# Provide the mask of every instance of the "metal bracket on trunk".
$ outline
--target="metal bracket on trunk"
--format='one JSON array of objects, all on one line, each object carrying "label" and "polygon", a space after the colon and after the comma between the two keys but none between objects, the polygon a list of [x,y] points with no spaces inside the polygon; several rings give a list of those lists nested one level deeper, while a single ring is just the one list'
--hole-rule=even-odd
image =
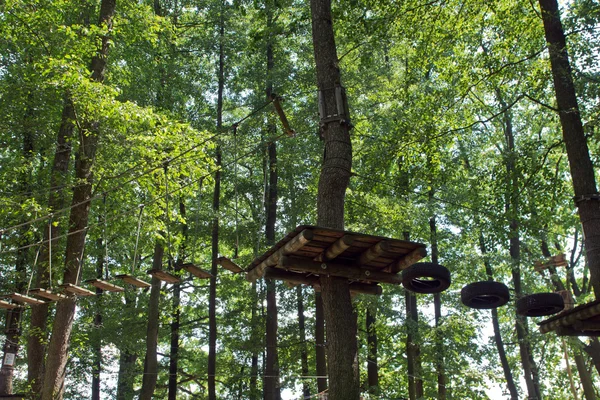
[{"label": "metal bracket on trunk", "polygon": [[584,201],[589,201],[596,200],[596,201],[600,200],[600,194],[596,193],[592,193],[594,194],[589,194],[585,195],[577,196],[574,197],[574,201],[576,206],[579,206],[579,202],[580,203]]}]

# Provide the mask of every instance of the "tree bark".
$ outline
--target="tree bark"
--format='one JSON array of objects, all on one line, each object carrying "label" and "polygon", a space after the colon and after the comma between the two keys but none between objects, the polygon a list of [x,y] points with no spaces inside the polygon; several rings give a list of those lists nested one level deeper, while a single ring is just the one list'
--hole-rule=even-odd
[{"label": "tree bark", "polygon": [[[423,392],[422,369],[420,359],[420,348],[418,334],[418,316],[417,297],[411,292],[405,289],[406,324],[407,328],[406,348],[409,396],[409,400],[415,400],[423,397]],[[403,234],[405,240],[410,240],[410,233],[405,231]]]},{"label": "tree bark", "polygon": [[315,292],[315,355],[317,378],[317,387],[318,393],[322,393],[326,391],[328,387],[327,381],[327,368],[325,334],[325,320],[323,308],[323,302],[321,292]]},{"label": "tree bark", "polygon": [[[102,336],[101,332],[102,326],[103,290],[99,288],[96,288],[96,298],[95,296],[96,313],[94,317],[94,323],[95,333],[92,342],[93,353],[92,374],[92,400],[100,400],[100,387],[101,383],[100,376],[102,368]],[[97,257],[96,276],[98,279],[102,279],[105,262],[104,253],[102,250],[105,238],[101,238],[97,240],[99,254]]]},{"label": "tree bark", "polygon": [[376,298],[372,307],[368,307],[366,313],[367,348],[367,376],[368,392],[374,396],[379,396],[378,357],[377,359],[378,346],[376,324],[377,310]]},{"label": "tree bark", "polygon": [[[144,363],[144,372],[140,391],[139,400],[150,400],[153,398],[158,376],[158,366],[157,353],[160,311],[159,307],[160,303],[161,282],[157,277],[152,277],[151,282],[151,286],[147,317],[148,319],[146,341],[146,351]],[[162,269],[164,254],[164,244],[156,239],[153,257],[153,269]]]},{"label": "tree bark", "polygon": [[[358,400],[360,396],[356,338],[357,328],[356,316],[353,309],[347,279],[325,276],[321,276],[321,283],[324,313],[327,326],[328,375],[330,380],[329,400]],[[318,186],[317,207],[317,225],[337,229],[344,229],[344,205],[345,193],[350,178],[352,162],[352,149],[349,132],[349,126],[339,121],[322,121],[321,133],[324,141],[324,157]],[[333,29],[330,0],[311,0],[312,30],[314,52],[317,76],[317,84],[322,96],[322,101],[328,111],[337,109],[336,98],[333,88],[341,83]]]},{"label": "tree bark", "polygon": [[[87,123],[80,137],[80,147],[76,162],[76,177],[78,181],[83,183],[74,188],[69,227],[69,233],[66,246],[65,267],[63,282],[68,283],[77,283],[79,267],[82,262],[90,207],[93,177],[92,167],[95,157],[99,136],[97,123]],[[52,334],[48,347],[48,353],[42,391],[42,400],[48,400],[62,399],[68,351],[68,346],[74,318],[76,301],[71,299],[58,302]],[[109,45],[109,38],[107,34],[101,38],[101,47],[97,54],[92,58],[91,67],[91,79],[99,83],[103,82]],[[115,10],[116,0],[102,0],[100,11],[99,25],[104,25],[110,31]]]},{"label": "tree bark", "polygon": [[546,40],[548,44],[549,54],[559,115],[568,158],[576,202],[583,230],[585,247],[590,273],[590,279],[596,298],[600,298],[600,213],[599,200],[594,173],[594,168],[591,160],[578,105],[566,43],[557,0],[539,0]]},{"label": "tree bark", "polygon": [[[211,248],[212,256],[211,273],[209,293],[209,343],[208,366],[208,396],[209,400],[216,400],[216,348],[217,334],[216,311],[216,303],[217,295],[216,290],[218,269],[219,245],[219,220],[221,175],[220,170],[222,163],[221,147],[217,143],[216,152],[216,162],[215,183],[213,197],[213,209],[214,217],[212,223],[212,243]],[[218,80],[217,107],[217,131],[221,133],[222,129],[223,96],[225,80],[224,70],[225,54],[224,50],[225,32],[224,8],[226,4],[222,4],[219,26],[219,56],[217,76]]]},{"label": "tree bark", "polygon": [[[492,308],[492,321],[496,346],[504,374],[511,400],[518,400],[519,397],[518,392],[507,357],[501,333],[497,308]],[[479,242],[480,251],[484,257],[484,264],[488,281],[494,281],[494,276],[492,266],[486,257],[487,251],[483,234],[480,233]]]},{"label": "tree bark", "polygon": [[585,360],[578,348],[575,355],[575,360],[581,381],[584,393],[585,400],[596,400],[596,395],[593,382],[590,375],[589,371],[587,369]]},{"label": "tree bark", "polygon": [[[50,212],[64,208],[66,204],[66,199],[64,187],[67,181],[67,175],[69,168],[72,148],[71,144],[75,126],[74,122],[75,116],[72,102],[69,96],[65,95],[60,127],[58,131],[56,147],[50,178],[50,187],[55,189],[49,191],[48,208]],[[28,383],[31,388],[32,397],[36,398],[41,395],[46,350],[47,334],[47,324],[49,309],[49,304],[31,306],[30,332],[27,342]],[[53,243],[49,242],[51,234],[53,239],[61,234],[60,225],[49,224],[49,229],[44,229],[43,238],[44,243],[41,247],[35,274],[35,286],[45,288],[52,287],[49,278],[49,263],[50,247]]]},{"label": "tree bark", "polygon": [[[447,395],[446,386],[446,376],[444,360],[444,356],[443,335],[441,329],[441,297],[439,293],[435,293],[434,296],[435,332],[435,337],[436,359],[435,364],[437,376],[438,390],[438,400],[446,400]],[[437,264],[439,260],[437,233],[437,225],[436,216],[434,215],[429,219],[430,226],[431,248],[431,261]]]}]

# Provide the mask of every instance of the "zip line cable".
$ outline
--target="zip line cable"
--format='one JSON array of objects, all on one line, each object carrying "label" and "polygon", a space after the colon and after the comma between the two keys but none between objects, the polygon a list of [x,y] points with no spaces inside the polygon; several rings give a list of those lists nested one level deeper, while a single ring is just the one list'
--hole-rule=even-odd
[{"label": "zip line cable", "polygon": [[[261,142],[243,154],[239,155],[237,159],[223,165],[219,168],[216,168],[185,184],[175,189],[171,190],[166,194],[171,194],[176,193],[190,186],[199,182],[204,179],[225,168],[230,166],[237,161],[253,154],[262,147],[267,145],[269,140],[272,141],[277,141],[288,135],[285,132],[275,137]],[[46,240],[42,240],[32,244],[19,247],[13,249],[0,251],[0,254],[5,254],[32,247],[49,242]],[[89,225],[76,231],[70,232],[53,238],[53,240],[61,239],[80,232],[88,230],[98,225],[99,224],[89,224]],[[139,205],[135,207],[126,210],[107,219],[107,221],[112,221],[123,216],[131,215],[134,210],[138,209]],[[151,205],[159,201],[163,197],[158,197],[145,203],[145,206]],[[92,202],[93,198],[83,203]],[[21,224],[22,226],[26,224]]]},{"label": "zip line cable", "polygon": [[[144,176],[153,172],[162,167],[163,167],[164,161],[162,161],[155,166],[145,170],[137,176],[130,179],[122,183],[118,186],[105,190],[103,194],[92,196],[91,198],[76,204],[71,205],[58,210],[56,210],[49,214],[15,225],[5,228],[0,229],[0,235],[13,230],[50,218],[50,214],[59,214],[70,210],[74,208],[100,198],[106,193],[116,191],[122,188],[123,186],[138,180]],[[169,158],[166,162],[172,162],[181,158],[192,151],[219,137],[224,132],[219,132],[184,151],[176,156]],[[242,122],[255,115],[274,101],[270,100],[232,125],[238,125]]]}]

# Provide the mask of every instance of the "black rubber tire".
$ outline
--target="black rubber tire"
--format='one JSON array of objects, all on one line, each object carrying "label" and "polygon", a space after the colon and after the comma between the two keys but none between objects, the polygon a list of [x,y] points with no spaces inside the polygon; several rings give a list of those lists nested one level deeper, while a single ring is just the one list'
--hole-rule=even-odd
[{"label": "black rubber tire", "polygon": [[402,271],[402,283],[405,288],[411,292],[428,294],[429,293],[439,293],[447,289],[451,283],[451,278],[449,270],[445,267],[441,265],[433,263],[416,263]]},{"label": "black rubber tire", "polygon": [[477,282],[471,283],[462,288],[461,293],[461,301],[465,306],[476,309],[493,309],[504,305],[510,300],[510,295],[508,287],[502,283],[491,281],[481,281]]},{"label": "black rubber tire", "polygon": [[516,302],[517,313],[523,316],[530,317],[545,316],[555,314],[563,310],[564,308],[564,301],[561,295],[557,293],[553,293],[540,293],[524,296]]}]

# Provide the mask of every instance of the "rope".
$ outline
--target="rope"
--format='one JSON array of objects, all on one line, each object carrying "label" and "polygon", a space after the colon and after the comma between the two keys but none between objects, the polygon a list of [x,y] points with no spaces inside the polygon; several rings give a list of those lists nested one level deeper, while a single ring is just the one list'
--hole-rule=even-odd
[{"label": "rope", "polygon": [[39,246],[34,260],[34,262],[30,276],[26,293],[26,295],[29,295],[29,291],[30,291],[34,273],[37,263],[40,252],[42,246],[40,244],[40,248]]}]

